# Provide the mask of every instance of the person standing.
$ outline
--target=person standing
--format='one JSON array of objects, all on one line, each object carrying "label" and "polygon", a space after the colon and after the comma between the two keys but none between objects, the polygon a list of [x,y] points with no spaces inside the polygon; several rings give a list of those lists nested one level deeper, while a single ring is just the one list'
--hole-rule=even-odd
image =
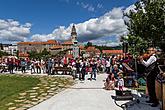
[{"label": "person standing", "polygon": [[81,66],[79,60],[77,58],[76,63],[76,74],[80,75],[79,76],[79,81],[81,78],[80,68]]},{"label": "person standing", "polygon": [[22,59],[21,62],[22,73],[25,73],[26,71],[26,63],[25,59]]},{"label": "person standing", "polygon": [[83,61],[81,72],[82,76],[81,79],[84,80],[85,80],[86,68],[86,61]]},{"label": "person standing", "polygon": [[13,59],[11,58],[9,58],[8,63],[8,69],[11,75],[12,73],[13,75],[13,67],[14,69]]},{"label": "person standing", "polygon": [[51,58],[49,58],[47,62],[48,75],[51,75],[52,71],[53,63]]},{"label": "person standing", "polygon": [[155,80],[158,73],[158,70],[156,68],[157,63],[156,48],[151,47],[151,48],[148,49],[149,56],[150,56],[148,60],[147,61],[143,60],[143,57],[140,57],[140,60],[142,64],[146,67],[145,71],[147,75],[146,78],[147,82],[147,86],[148,90],[149,100],[145,102],[150,103],[152,103],[152,105],[150,106],[155,107],[159,105],[159,103],[156,96],[155,87]]},{"label": "person standing", "polygon": [[[94,59],[91,65],[92,67],[91,79],[92,81],[92,79],[95,80],[96,80],[97,68],[97,63]],[[94,74],[94,78],[93,77]]]},{"label": "person standing", "polygon": [[41,63],[39,59],[36,61],[36,64],[37,74],[40,73],[41,73]]},{"label": "person standing", "polygon": [[110,74],[110,62],[108,58],[106,61],[106,73],[109,74]]}]

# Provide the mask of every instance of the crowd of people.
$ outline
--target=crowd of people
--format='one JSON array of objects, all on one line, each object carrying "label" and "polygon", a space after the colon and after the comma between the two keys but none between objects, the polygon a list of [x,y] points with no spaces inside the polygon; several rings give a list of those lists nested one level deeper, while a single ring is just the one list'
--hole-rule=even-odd
[{"label": "crowd of people", "polygon": [[[33,74],[35,73],[40,74],[42,73],[52,75],[50,74],[55,74],[53,72],[54,67],[70,67],[75,78],[76,77],[77,77],[82,80],[85,80],[85,75],[89,73],[91,74],[91,79],[96,80],[97,73],[100,72],[105,72],[109,74],[112,71],[114,73],[114,77],[117,78],[117,72],[123,69],[121,63],[123,59],[123,55],[114,55],[112,56],[107,56],[102,58],[98,57],[92,57],[84,58],[82,57],[74,59],[74,58],[61,57],[44,59],[35,59],[23,58],[9,57],[1,58],[0,61],[0,73],[5,73],[7,72],[12,74],[17,72],[15,71],[20,71],[23,73],[25,73],[30,70],[30,73]],[[124,61],[128,62],[127,60],[130,58],[126,57],[127,59]]]},{"label": "crowd of people", "polygon": [[[131,65],[132,63],[133,58],[132,57],[130,54],[125,54],[127,55],[115,55],[100,57],[92,57],[84,58],[82,57],[74,59],[75,58],[67,58],[66,56],[62,57],[49,58],[44,60],[45,59],[38,59],[20,58],[20,59],[13,57],[15,58],[8,57],[1,59],[0,60],[0,73],[8,73],[12,74],[17,73],[18,70],[24,74],[28,72],[29,74],[29,72],[32,74],[47,74],[49,75],[56,74],[54,70],[55,70],[54,67],[67,67],[71,68],[72,72],[72,75],[74,79],[85,80],[96,80],[97,78],[97,74],[101,73],[100,72],[106,73],[109,75],[108,76],[105,83],[105,89],[109,90],[110,89],[114,89],[114,88],[117,84],[117,80],[119,79],[119,75],[120,77],[124,75],[123,72],[123,66],[122,64],[123,62],[128,64]],[[84,77],[89,74],[88,78]],[[66,73],[61,73],[64,74],[68,74]],[[124,82],[123,85],[124,87]]]},{"label": "crowd of people", "polygon": [[[136,60],[138,59],[139,60],[135,62],[135,60],[131,57],[133,56],[128,56],[131,58],[123,58],[123,56],[117,56],[116,60],[114,56],[114,58],[111,58],[111,64],[107,63],[106,67],[108,72],[110,73],[107,78],[105,84],[105,89],[110,89],[110,90],[115,88],[116,85],[119,89],[119,90],[123,90],[124,84],[125,83],[123,79],[124,72],[122,71],[123,69],[122,64],[123,62],[128,64],[130,67],[134,69],[135,73],[133,79],[135,84],[136,80],[140,77],[141,77],[141,75],[145,73],[145,76],[143,76],[146,80],[146,88],[147,94],[146,94],[149,98],[150,99],[145,102],[147,103],[151,103],[152,108],[153,107],[157,107],[159,104],[159,102],[156,96],[155,83],[156,78],[159,73],[158,64],[159,64],[158,61],[157,49],[153,47],[149,47],[151,48],[148,48],[147,57],[145,56],[139,56]],[[135,86],[137,85],[133,85]]]},{"label": "crowd of people", "polygon": [[[119,90],[123,90],[124,84],[127,83],[123,80],[125,79],[122,77],[126,75],[125,70],[123,66],[123,63],[127,64],[131,69],[135,70],[140,67],[139,65],[143,65],[144,69],[150,67],[157,59],[155,55],[156,50],[153,47],[149,49],[153,51],[148,53],[150,53],[150,54],[149,58],[145,61],[141,56],[139,59],[139,64],[135,64],[135,60],[131,54],[113,55],[106,56],[100,57],[90,57],[86,58],[80,57],[75,59],[73,58],[67,58],[66,56],[60,57],[50,58],[43,60],[45,59],[39,59],[19,58],[21,59],[16,58],[12,58],[8,57],[0,59],[0,73],[7,73],[13,74],[17,72],[18,71],[20,71],[25,74],[28,70],[32,74],[36,73],[37,74],[46,74],[50,75],[55,74],[54,69],[54,67],[68,67],[72,69],[72,75],[74,79],[85,80],[95,80],[97,79],[97,75],[101,72],[103,73],[107,73],[107,77],[104,84],[105,86],[104,88],[107,90],[111,90],[118,86]],[[148,102],[152,102],[154,104],[151,106],[157,106],[158,104],[155,93],[155,82],[156,74],[150,74],[157,72],[151,68],[148,73],[150,73],[147,77],[147,87],[150,99]],[[133,79],[137,79],[137,77],[141,75],[140,73],[145,71],[141,71],[141,69],[138,69],[138,70],[131,73],[131,75]],[[128,81],[132,86],[133,84],[132,79],[130,82]],[[89,75],[91,77],[86,78],[85,75]],[[138,71],[138,75],[137,74]]]}]

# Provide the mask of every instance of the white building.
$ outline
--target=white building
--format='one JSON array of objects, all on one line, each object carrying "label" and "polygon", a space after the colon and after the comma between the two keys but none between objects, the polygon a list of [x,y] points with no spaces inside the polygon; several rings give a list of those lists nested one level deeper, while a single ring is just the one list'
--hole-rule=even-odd
[{"label": "white building", "polygon": [[6,52],[7,52],[7,53],[12,55],[16,55],[17,49],[18,51],[17,45],[13,44],[15,45],[3,45],[3,50],[1,51]]}]

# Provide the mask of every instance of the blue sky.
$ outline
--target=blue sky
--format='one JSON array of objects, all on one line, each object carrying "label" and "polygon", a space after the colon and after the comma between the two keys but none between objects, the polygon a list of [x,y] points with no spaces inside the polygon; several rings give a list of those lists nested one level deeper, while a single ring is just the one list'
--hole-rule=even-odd
[{"label": "blue sky", "polygon": [[[67,29],[72,23],[77,24],[86,22],[93,18],[98,18],[111,11],[115,8],[121,7],[119,8],[123,9],[128,7],[137,1],[135,0],[0,0],[0,19],[5,21],[9,19],[12,19],[12,21],[17,21],[19,25],[18,27],[21,28],[22,25],[26,29],[30,29],[25,31],[28,33],[26,40],[31,38],[31,36],[36,35],[40,36],[38,35],[47,35],[53,33],[54,30],[59,28],[60,26],[64,26],[64,29]],[[3,40],[5,41],[10,40],[10,38],[6,39]],[[1,34],[5,31],[0,31],[0,36]],[[31,24],[27,26],[26,23],[27,23]],[[10,41],[14,41],[14,37],[13,39]],[[20,34],[24,34],[26,33],[22,33]],[[24,35],[22,38],[25,37]]]}]

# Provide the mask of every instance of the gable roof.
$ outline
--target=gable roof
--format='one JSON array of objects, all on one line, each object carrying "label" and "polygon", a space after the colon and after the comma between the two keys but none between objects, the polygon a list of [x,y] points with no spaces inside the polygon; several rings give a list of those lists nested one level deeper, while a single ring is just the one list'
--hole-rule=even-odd
[{"label": "gable roof", "polygon": [[50,47],[51,50],[62,49],[64,47],[61,45],[56,45],[52,47]]},{"label": "gable roof", "polygon": [[88,52],[95,51],[96,48],[91,46],[90,46],[85,50]]},{"label": "gable roof", "polygon": [[100,50],[94,47],[91,46],[86,49],[87,52],[91,52],[100,53]]},{"label": "gable roof", "polygon": [[49,40],[45,42],[19,42],[16,44],[27,45],[35,45],[48,44],[53,44],[57,45],[59,43],[55,40]]},{"label": "gable roof", "polygon": [[123,50],[102,50],[102,53],[109,54],[122,54],[123,52]]},{"label": "gable roof", "polygon": [[75,44],[71,41],[66,41],[61,44],[63,45],[71,45]]},{"label": "gable roof", "polygon": [[19,55],[17,56],[22,57],[29,57],[29,54],[27,53],[19,53]]}]

